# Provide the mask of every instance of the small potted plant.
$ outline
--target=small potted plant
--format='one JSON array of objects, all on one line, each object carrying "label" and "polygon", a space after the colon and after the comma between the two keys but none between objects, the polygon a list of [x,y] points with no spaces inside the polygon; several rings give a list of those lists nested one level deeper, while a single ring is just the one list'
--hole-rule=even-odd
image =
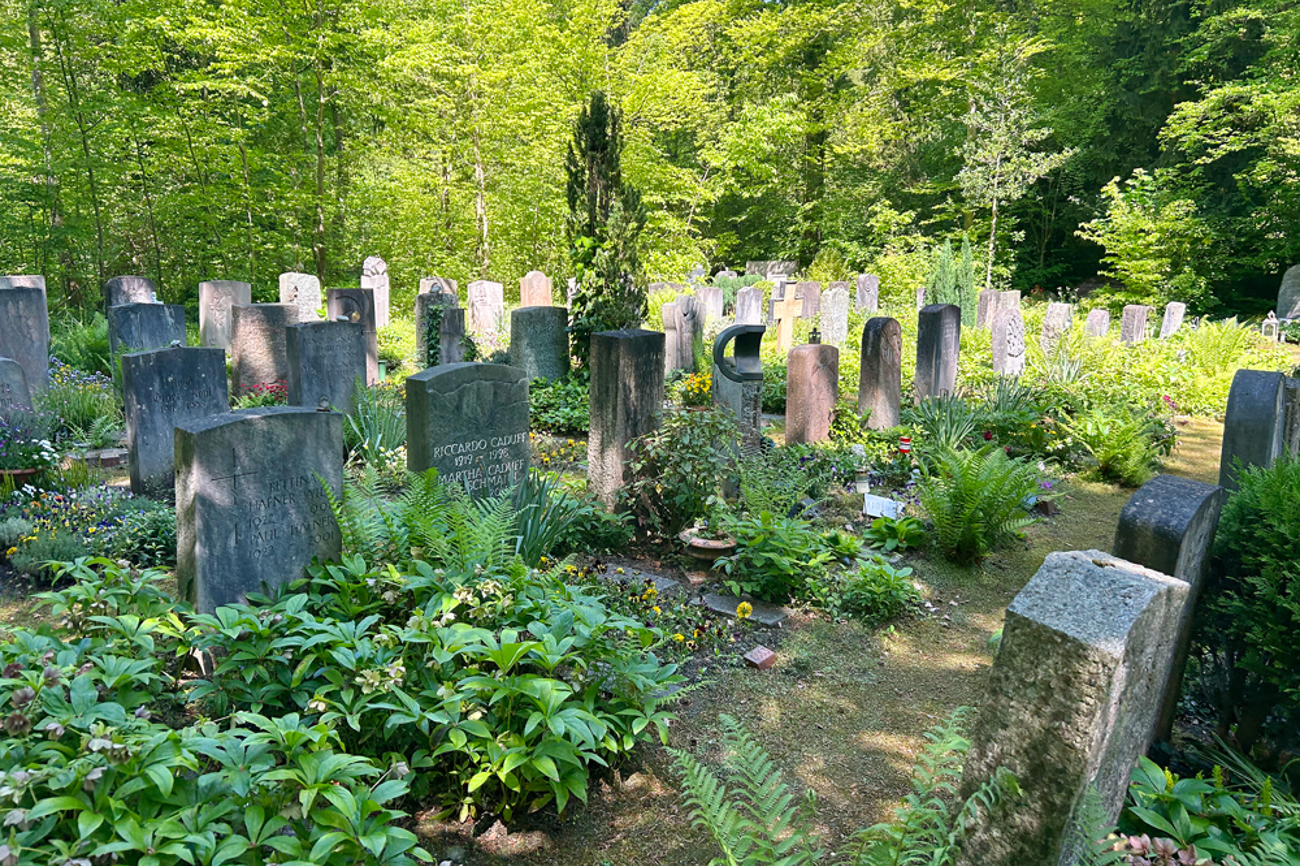
[{"label": "small potted plant", "polygon": [[735,552],[737,541],[727,533],[724,527],[725,508],[714,496],[710,502],[712,507],[706,516],[680,533],[678,537],[685,545],[687,555],[700,562],[710,565],[718,559]]},{"label": "small potted plant", "polygon": [[0,416],[0,487],[19,488],[44,469],[57,463],[58,455],[51,443],[40,435],[41,424],[36,416],[14,415],[7,418]]}]

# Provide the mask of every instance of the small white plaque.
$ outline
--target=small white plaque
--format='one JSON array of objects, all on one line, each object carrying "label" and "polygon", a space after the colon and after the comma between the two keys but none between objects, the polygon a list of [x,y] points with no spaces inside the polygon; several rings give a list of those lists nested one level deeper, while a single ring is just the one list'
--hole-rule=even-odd
[{"label": "small white plaque", "polygon": [[864,497],[864,504],[863,513],[872,517],[889,517],[897,520],[902,514],[902,504],[888,498],[867,493]]}]

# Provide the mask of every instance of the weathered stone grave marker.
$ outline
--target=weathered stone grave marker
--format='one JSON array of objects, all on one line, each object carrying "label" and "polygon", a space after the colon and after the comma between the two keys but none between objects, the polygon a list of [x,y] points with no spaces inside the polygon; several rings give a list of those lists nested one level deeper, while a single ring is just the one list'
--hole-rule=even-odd
[{"label": "weathered stone grave marker", "polygon": [[860,311],[871,312],[877,311],[879,307],[879,277],[874,274],[861,274],[856,277],[856,309]]},{"label": "weathered stone grave marker", "polygon": [[184,305],[167,305],[156,303],[128,303],[109,307],[108,314],[110,352],[115,355],[120,351],[138,351],[166,347],[177,341],[183,346],[187,342]]},{"label": "weathered stone grave marker", "polygon": [[1024,319],[1020,306],[1017,304],[1013,307],[999,305],[994,310],[992,320],[992,367],[994,372],[1000,375],[1017,377],[1023,374],[1026,364],[1026,344]]},{"label": "weathered stone grave marker", "polygon": [[1008,607],[1001,642],[972,733],[962,779],[962,797],[967,796],[1001,766],[1016,774],[1023,795],[1011,815],[999,813],[995,825],[984,814],[968,835],[958,862],[964,866],[1023,866],[1028,863],[1069,865],[1075,861],[1069,845],[1086,791],[1094,787],[1109,818],[1115,820],[1123,803],[1132,768],[1152,742],[1154,724],[1173,659],[1174,637],[1190,591],[1185,582],[1096,550],[1053,553]]},{"label": "weathered stone grave marker", "polygon": [[383,328],[388,325],[390,317],[390,281],[386,262],[380,256],[370,256],[363,261],[360,283],[360,288],[372,290],[373,294],[376,328]]},{"label": "weathered stone grave marker", "polygon": [[44,391],[48,382],[49,350],[49,321],[44,277],[32,275],[0,276],[0,356],[12,359],[22,367],[28,388],[35,392]]},{"label": "weathered stone grave marker", "polygon": [[1040,346],[1044,354],[1050,358],[1054,353],[1061,339],[1071,328],[1073,317],[1073,305],[1061,302],[1051,302],[1048,306],[1040,335]]},{"label": "weathered stone grave marker", "polygon": [[236,395],[249,394],[256,388],[287,381],[288,369],[286,342],[286,328],[296,323],[298,308],[288,304],[257,304],[253,305],[237,305],[232,308],[232,385]]},{"label": "weathered stone grave marker", "polygon": [[540,271],[534,270],[527,273],[520,281],[521,307],[552,307],[553,284],[550,278]]},{"label": "weathered stone grave marker", "polygon": [[379,374],[377,340],[377,330],[375,321],[373,292],[368,289],[327,289],[327,310],[329,320],[336,321],[342,318],[348,321],[362,325],[367,340],[366,381],[367,385],[375,385],[379,380]]},{"label": "weathered stone grave marker", "polygon": [[677,370],[695,371],[696,364],[695,349],[702,337],[703,327],[703,316],[694,297],[687,295],[683,295],[663,306],[662,311],[664,322],[665,348],[665,373]]},{"label": "weathered stone grave marker", "polygon": [[1229,490],[1238,489],[1236,461],[1240,460],[1243,467],[1268,467],[1282,454],[1285,440],[1286,408],[1285,377],[1282,373],[1241,369],[1235,374],[1227,402],[1221,451],[1219,485]]},{"label": "weathered stone grave marker", "polygon": [[1280,318],[1289,320],[1300,319],[1300,265],[1294,265],[1287,269],[1283,277],[1279,290],[1278,301],[1276,310],[1279,314]]},{"label": "weathered stone grave marker", "polygon": [[313,559],[336,560],[341,554],[341,537],[325,489],[341,497],[343,469],[343,415],[299,407],[263,407],[178,423],[175,435],[178,542],[177,573],[181,596],[194,603],[199,613],[212,613],[217,607],[244,601],[249,593],[271,591],[302,576]]},{"label": "weathered stone grave marker", "polygon": [[1186,314],[1186,304],[1179,302],[1170,302],[1165,306],[1160,334],[1160,339],[1167,339],[1180,329]]},{"label": "weathered stone grave marker", "polygon": [[406,379],[407,435],[408,469],[419,474],[435,467],[444,483],[463,490],[476,499],[504,492],[525,479],[529,464],[529,419],[528,380],[523,370],[509,365],[463,362],[428,369]]},{"label": "weathered stone grave marker", "polygon": [[765,324],[764,319],[763,290],[755,286],[741,287],[737,292],[736,301],[736,323],[754,325]]},{"label": "weathered stone grave marker", "polygon": [[700,285],[696,287],[694,293],[697,305],[703,321],[709,318],[721,319],[723,315],[724,307],[724,298],[723,291],[720,287]]},{"label": "weathered stone grave marker", "polygon": [[316,321],[320,319],[319,311],[323,304],[320,280],[314,275],[295,272],[286,272],[279,275],[279,303],[294,305],[298,309],[297,322]]},{"label": "weathered stone grave marker", "polygon": [[511,315],[511,331],[510,354],[512,365],[523,370],[528,379],[556,380],[569,372],[568,311],[561,307],[545,306],[533,306],[512,310]]},{"label": "weathered stone grave marker", "polygon": [[30,411],[33,406],[25,374],[21,365],[11,358],[0,357],[0,417],[6,417],[17,413]]},{"label": "weathered stone grave marker", "polygon": [[665,335],[656,331],[630,330],[593,333],[591,342],[590,431],[588,442],[588,490],[610,509],[617,504],[618,494],[630,478],[627,464],[630,441],[656,428],[664,397]]},{"label": "weathered stone grave marker", "polygon": [[366,339],[362,324],[345,321],[311,321],[289,325],[285,331],[287,370],[287,405],[319,408],[322,404],[346,414],[353,410],[357,380],[366,381]]},{"label": "weathered stone grave marker", "polygon": [[504,311],[504,298],[502,283],[483,280],[477,280],[470,283],[468,287],[469,327],[472,334],[487,334],[501,330]]},{"label": "weathered stone grave marker", "polygon": [[902,337],[901,325],[897,320],[887,317],[872,317],[863,327],[858,400],[858,413],[867,416],[867,425],[870,429],[879,430],[897,427],[901,422],[901,383]]},{"label": "weathered stone grave marker", "polygon": [[439,293],[450,294],[453,304],[458,303],[459,288],[456,280],[435,275],[423,278],[419,281],[418,294]]},{"label": "weathered stone grave marker", "polygon": [[1124,306],[1121,322],[1120,338],[1123,343],[1131,345],[1143,342],[1146,338],[1147,322],[1151,307],[1144,305],[1131,305]]},{"label": "weathered stone grave marker", "polygon": [[464,362],[466,329],[464,309],[457,306],[455,296],[444,292],[430,292],[418,295],[415,301],[416,343],[417,365],[422,369],[450,363]]},{"label": "weathered stone grave marker", "polygon": [[803,300],[800,316],[804,318],[814,318],[821,312],[821,301],[822,287],[820,282],[812,281],[801,281],[795,285],[795,295]]},{"label": "weathered stone grave marker", "polygon": [[924,307],[919,314],[914,395],[918,404],[925,398],[951,394],[955,387],[960,346],[961,310],[955,305],[936,305]]},{"label": "weathered stone grave marker", "polygon": [[103,283],[103,293],[106,312],[113,307],[128,304],[158,303],[156,284],[148,277],[130,275],[112,277]]},{"label": "weathered stone grave marker", "polygon": [[787,394],[785,438],[787,444],[810,443],[828,440],[838,395],[839,351],[835,346],[821,344],[807,344],[795,348],[789,353],[787,368]]},{"label": "weathered stone grave marker", "polygon": [[200,340],[204,347],[215,347],[229,350],[232,345],[232,307],[238,305],[251,305],[251,283],[229,280],[200,281],[198,288],[199,298],[199,318]]},{"label": "weathered stone grave marker", "polygon": [[995,289],[984,289],[979,292],[977,304],[976,327],[981,328],[991,327],[994,312],[998,309],[1001,292]]},{"label": "weathered stone grave marker", "polygon": [[1111,318],[1109,311],[1104,309],[1094,309],[1089,312],[1085,322],[1085,332],[1088,336],[1095,337],[1105,337],[1108,335]]},{"label": "weathered stone grave marker", "polygon": [[847,283],[833,283],[822,297],[821,332],[823,342],[836,346],[841,346],[846,342],[848,333],[849,295]]},{"label": "weathered stone grave marker", "polygon": [[175,427],[184,422],[197,421],[230,411],[225,352],[221,349],[174,347],[127,354],[121,358],[124,408],[131,490],[138,495],[171,498],[174,494],[175,466]]}]

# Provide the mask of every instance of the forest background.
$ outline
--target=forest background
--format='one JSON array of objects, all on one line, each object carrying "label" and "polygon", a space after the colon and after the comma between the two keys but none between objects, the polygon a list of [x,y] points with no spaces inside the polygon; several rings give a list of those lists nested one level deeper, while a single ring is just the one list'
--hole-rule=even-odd
[{"label": "forest background", "polygon": [[54,305],[96,304],[102,279],[127,272],[151,276],[168,302],[192,302],[200,279],[246,279],[255,285],[255,300],[277,300],[280,271],[316,272],[326,285],[355,285],[364,256],[385,257],[397,296],[412,295],[420,276],[497,279],[517,293],[517,278],[535,267],[562,281],[571,268],[565,237],[565,159],[574,121],[592,91],[604,90],[623,113],[624,176],[641,190],[649,218],[642,240],[642,279],[678,279],[697,263],[740,268],[747,259],[795,258],[817,276],[876,270],[886,294],[911,292],[945,240],[971,242],[993,284],[1026,290],[1072,287],[1102,271],[1147,301],[1176,297],[1203,311],[1264,312],[1274,302],[1281,270],[1300,260],[1300,9],[1295,0],[1054,0],[1050,3],[922,0],[693,0],[686,2],[580,0],[0,0],[0,272],[46,274]]}]

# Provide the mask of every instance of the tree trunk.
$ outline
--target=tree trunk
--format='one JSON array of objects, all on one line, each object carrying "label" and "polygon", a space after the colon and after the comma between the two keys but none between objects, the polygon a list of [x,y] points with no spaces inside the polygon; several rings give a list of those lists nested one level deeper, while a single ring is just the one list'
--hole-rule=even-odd
[{"label": "tree trunk", "polygon": [[143,149],[133,123],[132,128],[132,136],[134,141],[136,156],[141,178],[141,190],[145,203],[155,260],[154,276],[156,284],[160,292],[164,289],[161,264],[161,252],[152,200],[145,163],[143,157]]},{"label": "tree trunk", "polygon": [[79,89],[75,73],[64,53],[62,42],[56,35],[55,44],[62,76],[68,93],[69,105],[78,129],[96,227],[96,274],[101,285],[105,278],[104,243],[102,216],[97,183],[89,143],[89,130],[86,117],[80,106]]},{"label": "tree trunk", "polygon": [[487,209],[485,172],[481,153],[479,128],[476,122],[472,128],[472,137],[476,191],[476,220],[479,230],[479,244],[480,274],[482,278],[487,278],[490,272],[491,256],[488,214]]},{"label": "tree trunk", "polygon": [[64,225],[60,188],[57,176],[53,170],[52,139],[42,66],[43,58],[43,48],[36,4],[32,2],[28,7],[27,18],[29,41],[32,63],[31,85],[42,141],[44,182],[49,198],[49,220],[53,235],[50,239],[59,251],[65,300],[69,306],[79,306],[82,300],[79,282],[72,279],[72,259],[66,245],[60,236]]},{"label": "tree trunk", "polygon": [[326,280],[327,264],[324,195],[325,159],[323,133],[325,114],[325,93],[321,68],[319,58],[314,72],[317,90],[317,107],[315,121],[315,221],[313,228],[313,255],[317,277],[322,280]]},{"label": "tree trunk", "polygon": [[991,288],[991,276],[996,246],[996,240],[1000,171],[1002,157],[1000,152],[995,161],[993,180],[993,188],[991,206],[991,222],[987,265],[986,270],[986,290]]}]

